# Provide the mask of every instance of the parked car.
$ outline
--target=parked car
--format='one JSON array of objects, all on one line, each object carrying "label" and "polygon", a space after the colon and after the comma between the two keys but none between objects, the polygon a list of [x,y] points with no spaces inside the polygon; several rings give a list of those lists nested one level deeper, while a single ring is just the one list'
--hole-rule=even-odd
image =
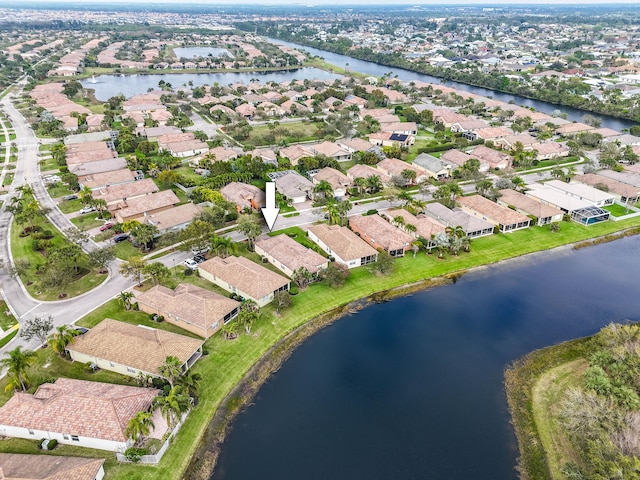
[{"label": "parked car", "polygon": [[100,231],[105,231],[111,229],[114,225],[114,223],[112,222],[106,222],[105,224],[100,227]]},{"label": "parked car", "polygon": [[115,243],[118,243],[126,240],[129,238],[129,234],[127,233],[122,233],[122,234],[115,235],[113,239]]},{"label": "parked car", "polygon": [[85,206],[78,212],[81,214],[86,214],[95,211],[95,207],[91,206]]},{"label": "parked car", "polygon": [[72,195],[67,195],[62,197],[63,199],[63,200],[67,201],[74,200],[78,199],[78,196],[74,194],[70,194]]},{"label": "parked car", "polygon": [[210,251],[210,247],[207,246],[203,248],[193,247],[192,246],[191,251],[193,255],[203,255]]},{"label": "parked car", "polygon": [[86,333],[90,330],[84,327],[75,327],[74,330],[78,332],[77,335],[81,335]]},{"label": "parked car", "polygon": [[196,270],[198,269],[198,265],[196,261],[193,259],[188,259],[184,261],[184,265],[188,268],[192,270]]},{"label": "parked car", "polygon": [[206,257],[203,255],[195,255],[193,258],[194,261],[199,264],[205,261],[206,261]]}]

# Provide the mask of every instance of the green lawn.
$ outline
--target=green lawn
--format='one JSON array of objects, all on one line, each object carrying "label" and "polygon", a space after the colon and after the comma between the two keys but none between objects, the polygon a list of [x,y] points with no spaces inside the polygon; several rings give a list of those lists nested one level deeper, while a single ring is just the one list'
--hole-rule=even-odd
[{"label": "green lawn", "polygon": [[6,303],[4,300],[0,300],[0,328],[4,331],[8,330],[11,327],[16,323],[16,319],[8,308]]},{"label": "green lawn", "polygon": [[57,161],[52,158],[47,158],[49,159],[44,159],[40,160],[40,171],[42,172],[59,171],[60,167],[57,162]]},{"label": "green lawn", "polygon": [[143,253],[141,250],[133,246],[132,242],[126,240],[115,244],[114,249],[114,253],[118,259],[127,260],[133,256],[142,256],[150,252]]},{"label": "green lawn", "polygon": [[[73,194],[73,193],[65,184],[59,183],[50,184],[47,188],[49,195],[53,198],[57,198],[68,195]],[[65,213],[67,212],[62,212]]]},{"label": "green lawn", "polygon": [[[206,381],[202,383],[199,404],[192,412],[169,450],[157,468],[132,465],[107,465],[107,479],[146,480],[176,480],[181,478],[208,423],[223,399],[272,345],[290,331],[323,313],[378,292],[427,279],[465,270],[472,267],[603,235],[628,227],[640,225],[640,219],[631,219],[619,222],[605,222],[587,227],[572,223],[562,222],[560,232],[553,233],[546,227],[539,227],[472,240],[471,252],[438,260],[435,255],[419,254],[415,259],[410,255],[397,260],[394,273],[386,278],[372,275],[367,268],[353,269],[345,285],[340,290],[321,284],[314,284],[293,298],[292,306],[278,317],[270,306],[263,308],[261,318],[254,327],[251,335],[241,335],[236,341],[226,341],[218,334],[206,341],[209,354],[197,362],[193,371],[201,374]],[[106,316],[123,319],[126,314],[115,302],[109,302],[81,320],[80,325],[93,325]],[[299,231],[289,230],[301,240]]]},{"label": "green lawn", "polygon": [[289,228],[269,233],[268,235],[272,237],[281,234],[285,234],[289,236],[299,243],[306,247],[316,251],[327,258],[327,254],[318,247],[315,243],[310,240],[305,231],[298,227],[291,227]]},{"label": "green lawn", "polygon": [[604,207],[602,208],[610,212],[612,216],[618,217],[626,215],[634,212],[631,210],[629,210],[624,206],[617,204],[613,204]]},{"label": "green lawn", "polygon": [[258,146],[279,143],[283,140],[289,143],[294,143],[304,141],[317,140],[316,132],[318,128],[324,126],[322,122],[307,123],[299,122],[282,123],[279,128],[285,128],[288,132],[288,136],[276,136],[275,141],[269,142],[265,140],[265,135],[267,135],[272,131],[268,125],[264,125],[254,126],[249,138],[243,142],[248,143]]},{"label": "green lawn", "polygon": [[15,328],[12,332],[0,339],[0,348],[4,347],[6,345],[17,335],[19,330]]},{"label": "green lawn", "polygon": [[7,173],[4,178],[2,186],[9,186],[13,182],[14,174],[10,173]]},{"label": "green lawn", "polygon": [[[57,300],[60,293],[64,293],[69,297],[77,296],[88,291],[102,283],[106,277],[88,267],[88,257],[83,253],[78,262],[79,270],[87,272],[72,280],[65,288],[44,288],[39,285],[37,271],[38,266],[46,264],[47,260],[40,252],[33,251],[31,236],[22,237],[18,236],[24,228],[13,221],[11,228],[11,251],[13,258],[22,258],[29,261],[30,266],[25,274],[20,277],[31,296],[39,300]],[[64,245],[68,241],[50,222],[41,220],[33,223],[41,226],[45,230],[49,230],[55,237],[50,240],[52,248]]]},{"label": "green lawn", "polygon": [[78,216],[71,219],[71,222],[79,229],[84,231],[92,229],[100,226],[104,224],[104,221],[96,217],[96,212],[92,212],[85,215]]},{"label": "green lawn", "polygon": [[197,183],[198,183],[204,178],[200,175],[194,172],[193,168],[192,168],[187,165],[182,165],[184,166],[179,167],[174,170],[175,171],[179,173],[184,177]]},{"label": "green lawn", "polygon": [[80,199],[75,199],[73,200],[64,200],[59,203],[58,206],[62,213],[68,214],[80,210],[84,205]]}]

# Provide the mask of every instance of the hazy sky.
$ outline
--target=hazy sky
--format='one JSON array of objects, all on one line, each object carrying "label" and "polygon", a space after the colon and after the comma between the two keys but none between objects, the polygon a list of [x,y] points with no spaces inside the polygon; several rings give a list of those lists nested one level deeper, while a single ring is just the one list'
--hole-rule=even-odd
[{"label": "hazy sky", "polygon": [[[488,6],[495,5],[510,5],[553,4],[557,5],[568,4],[614,4],[623,3],[628,4],[637,3],[639,0],[564,0],[560,1],[554,0],[512,0],[508,2],[492,2],[484,0],[397,0],[392,4],[417,5],[484,4]],[[270,6],[275,5],[337,5],[344,6],[353,5],[364,6],[374,4],[380,5],[389,4],[389,0],[346,0],[342,2],[338,0],[313,0],[309,1],[291,0],[280,0],[276,1],[258,0],[188,0],[187,4],[207,4],[212,6],[226,4],[241,5],[245,4]],[[105,3],[114,4],[118,3],[143,5],[164,4],[185,4],[185,0],[162,0],[158,1],[140,0],[69,0],[60,3],[81,5],[86,4]],[[14,7],[23,6],[28,7],[32,1],[26,0],[19,4],[14,0],[0,0],[0,6],[9,6]],[[48,3],[54,4],[59,2],[52,0],[35,0],[37,4]]]}]

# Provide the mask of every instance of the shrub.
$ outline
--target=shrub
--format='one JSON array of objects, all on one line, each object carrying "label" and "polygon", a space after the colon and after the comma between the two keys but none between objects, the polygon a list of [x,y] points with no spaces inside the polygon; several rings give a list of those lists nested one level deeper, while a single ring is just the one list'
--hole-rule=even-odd
[{"label": "shrub", "polygon": [[378,210],[376,209],[371,209],[366,212],[366,214],[367,216],[372,215],[374,215],[378,213]]},{"label": "shrub", "polygon": [[237,220],[238,218],[238,213],[236,212],[231,212],[226,215],[225,219],[227,222],[231,222]]},{"label": "shrub", "polygon": [[50,439],[46,444],[46,450],[52,450],[57,446],[58,442],[56,439]]},{"label": "shrub", "polygon": [[299,290],[297,286],[295,285],[291,285],[289,291],[290,294],[293,295],[297,295],[299,292]]},{"label": "shrub", "polygon": [[141,457],[147,454],[147,450],[142,448],[131,447],[124,452],[124,455],[126,459],[134,463],[136,463],[140,461]]}]

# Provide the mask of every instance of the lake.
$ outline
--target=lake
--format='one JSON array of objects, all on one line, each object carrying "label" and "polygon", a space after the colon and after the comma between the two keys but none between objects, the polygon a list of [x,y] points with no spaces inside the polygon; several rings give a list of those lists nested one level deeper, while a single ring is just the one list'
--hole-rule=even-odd
[{"label": "lake", "polygon": [[214,47],[177,47],[173,49],[175,55],[177,59],[184,58],[191,59],[203,57],[204,58],[209,56],[218,57],[226,56],[233,59],[233,56],[227,49]]},{"label": "lake", "polygon": [[593,333],[611,321],[640,320],[639,288],[634,278],[640,267],[640,236],[575,251],[569,249],[543,253],[466,274],[456,284],[425,291],[386,303],[373,305],[322,330],[302,345],[260,391],[253,404],[238,417],[224,445],[212,480],[241,480],[257,478],[284,480],[314,479],[351,480],[358,479],[503,480],[516,479],[517,444],[510,422],[503,385],[503,370],[511,361],[537,348]]},{"label": "lake", "polygon": [[[387,73],[391,72],[393,76],[397,75],[399,79],[407,81],[420,81],[446,85],[461,90],[507,102],[513,102],[517,105],[534,108],[539,111],[549,114],[559,110],[567,114],[568,119],[575,121],[581,121],[583,116],[589,112],[573,108],[530,99],[516,95],[494,91],[486,88],[473,86],[451,81],[445,81],[436,77],[399,68],[386,66],[318,49],[276,39],[270,39],[273,43],[286,45],[290,47],[305,50],[313,55],[322,57],[331,64],[354,71],[376,76],[382,76]],[[593,115],[601,120],[602,126],[618,130],[627,129],[636,124],[632,121],[594,113]]]},{"label": "lake", "polygon": [[105,101],[114,96],[122,94],[127,98],[144,93],[151,89],[157,89],[160,80],[170,83],[174,88],[186,87],[191,80],[194,86],[219,84],[226,85],[238,82],[246,84],[257,78],[263,84],[273,81],[280,83],[287,81],[310,79],[327,80],[334,80],[342,76],[309,66],[301,69],[266,72],[234,72],[212,73],[172,73],[125,75],[101,75],[92,79],[87,79],[80,81],[84,88],[94,89],[96,98],[101,101]]}]

